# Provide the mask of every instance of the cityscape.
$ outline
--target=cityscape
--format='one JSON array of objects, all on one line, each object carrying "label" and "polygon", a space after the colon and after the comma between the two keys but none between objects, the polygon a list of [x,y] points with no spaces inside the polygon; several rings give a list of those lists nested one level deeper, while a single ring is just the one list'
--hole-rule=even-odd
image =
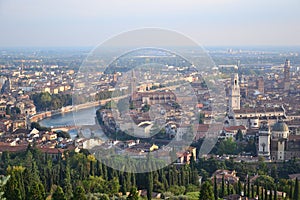
[{"label": "cityscape", "polygon": [[0,4],[0,22],[3,26],[0,41],[0,200],[144,200],[159,199],[182,200],[300,200],[300,43],[298,33],[299,17],[296,0],[287,0],[287,3],[255,0],[251,3],[236,0],[194,1],[138,2],[131,0],[125,3],[118,0],[114,2],[70,2],[54,3],[46,0],[45,5],[32,1],[26,3],[17,1],[18,3],[4,2]]}]

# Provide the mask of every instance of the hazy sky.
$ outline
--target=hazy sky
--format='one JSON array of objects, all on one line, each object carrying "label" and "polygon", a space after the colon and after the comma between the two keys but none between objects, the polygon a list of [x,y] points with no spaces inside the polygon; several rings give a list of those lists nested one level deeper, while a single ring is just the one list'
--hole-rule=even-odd
[{"label": "hazy sky", "polygon": [[165,28],[178,31],[194,39],[204,45],[300,45],[300,0],[294,0],[84,0],[62,0],[58,1],[52,0],[0,0],[0,47],[11,46],[94,46],[118,33],[134,29],[146,27],[154,27]]}]

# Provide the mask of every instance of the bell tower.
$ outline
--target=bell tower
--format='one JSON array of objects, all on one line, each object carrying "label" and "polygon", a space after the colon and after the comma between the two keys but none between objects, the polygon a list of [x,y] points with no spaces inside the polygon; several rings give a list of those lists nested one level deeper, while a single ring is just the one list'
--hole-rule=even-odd
[{"label": "bell tower", "polygon": [[233,74],[231,78],[231,85],[229,95],[229,104],[230,110],[240,110],[240,95],[239,78],[237,73],[235,74]]}]

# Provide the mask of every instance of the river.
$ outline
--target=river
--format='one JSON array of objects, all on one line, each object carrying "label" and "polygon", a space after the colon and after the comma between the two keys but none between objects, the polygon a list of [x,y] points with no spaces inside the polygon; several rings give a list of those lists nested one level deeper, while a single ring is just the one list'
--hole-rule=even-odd
[{"label": "river", "polygon": [[[64,126],[81,125],[93,125],[95,124],[96,110],[100,107],[89,107],[91,108],[82,109],[77,111],[71,112],[55,115],[49,118],[44,119],[40,121],[39,122],[41,126],[50,127],[60,127]],[[76,136],[77,134],[77,130],[72,129],[74,130],[69,130],[69,132],[72,138]]]}]

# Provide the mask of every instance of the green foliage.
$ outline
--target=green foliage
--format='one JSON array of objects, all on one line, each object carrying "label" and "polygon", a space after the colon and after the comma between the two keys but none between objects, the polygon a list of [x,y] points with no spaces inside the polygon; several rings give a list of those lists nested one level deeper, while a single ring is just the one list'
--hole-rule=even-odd
[{"label": "green foliage", "polygon": [[142,112],[148,112],[150,109],[150,105],[146,104],[147,105],[144,105],[141,109]]},{"label": "green foliage", "polygon": [[222,140],[220,143],[218,147],[218,155],[225,155],[223,154],[230,155],[236,155],[241,152],[240,151],[238,146],[236,142],[231,139],[233,138],[228,138],[230,139]]},{"label": "green foliage", "polygon": [[299,188],[299,183],[298,178],[296,178],[295,183],[294,192],[293,196],[293,200],[300,200],[300,194],[299,191],[300,193]]},{"label": "green foliage", "polygon": [[202,184],[199,196],[199,200],[214,200],[213,188],[211,183],[210,181],[206,181]]},{"label": "green foliage", "polygon": [[85,194],[85,192],[82,186],[77,186],[75,190],[74,196],[73,196],[72,200],[87,200],[87,198]]},{"label": "green foliage", "polygon": [[62,188],[59,186],[58,185],[55,191],[52,196],[52,200],[66,200],[66,198]]},{"label": "green foliage", "polygon": [[4,187],[9,179],[11,177],[9,176],[0,176],[0,200],[6,200],[3,195],[4,195]]},{"label": "green foliage", "polygon": [[200,113],[199,116],[199,124],[203,124],[204,123],[204,119],[205,117],[204,113]]},{"label": "green foliage", "polygon": [[35,129],[34,128],[40,131],[51,131],[51,129],[47,127],[39,126],[41,125],[37,122],[32,122],[31,125],[31,129]]},{"label": "green foliage", "polygon": [[241,141],[243,140],[243,135],[241,130],[239,128],[236,135],[236,140]]},{"label": "green foliage", "polygon": [[57,131],[55,132],[57,135],[57,137],[67,138],[71,138],[69,133],[64,131]]},{"label": "green foliage", "polygon": [[184,186],[172,185],[174,186],[170,186],[169,190],[167,191],[169,191],[175,195],[177,195],[184,194],[185,190],[185,187]]},{"label": "green foliage", "polygon": [[188,198],[188,199],[193,200],[198,200],[199,198],[199,192],[187,192],[186,195]]},{"label": "green foliage", "polygon": [[36,107],[37,111],[56,110],[61,108],[64,106],[72,105],[72,95],[70,94],[51,94],[47,92],[42,92],[40,93],[35,93],[30,96],[31,99],[33,100]]},{"label": "green foliage", "polygon": [[130,193],[127,198],[127,200],[138,200],[139,199],[138,195],[138,191],[137,191],[136,187],[132,187],[130,191]]}]

